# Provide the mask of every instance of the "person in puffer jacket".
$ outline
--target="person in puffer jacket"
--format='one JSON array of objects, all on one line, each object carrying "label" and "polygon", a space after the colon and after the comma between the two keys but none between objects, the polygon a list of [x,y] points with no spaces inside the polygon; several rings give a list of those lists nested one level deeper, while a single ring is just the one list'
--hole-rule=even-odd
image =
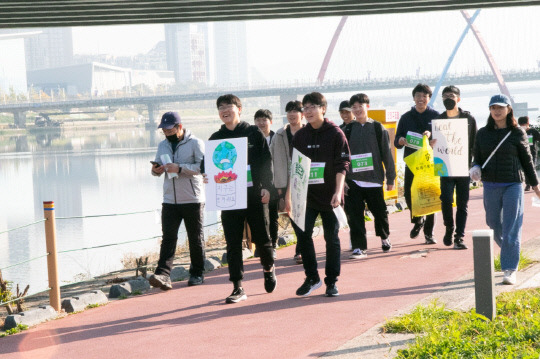
[{"label": "person in puffer jacket", "polygon": [[155,159],[152,166],[152,175],[159,176],[166,172],[163,187],[162,224],[163,239],[161,245],[160,256],[156,271],[149,279],[150,284],[163,290],[172,289],[170,277],[175,254],[180,224],[184,220],[188,238],[191,262],[188,286],[200,285],[205,281],[203,276],[205,257],[203,224],[205,199],[203,185],[203,179],[199,169],[204,155],[204,142],[197,138],[188,130],[183,127],[179,114],[175,112],[168,112],[163,115],[159,126],[167,138],[159,143]]}]

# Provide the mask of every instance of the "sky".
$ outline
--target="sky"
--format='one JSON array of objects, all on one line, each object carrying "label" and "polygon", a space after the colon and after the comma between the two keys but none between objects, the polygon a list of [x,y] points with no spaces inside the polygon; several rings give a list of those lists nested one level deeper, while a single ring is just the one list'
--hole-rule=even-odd
[{"label": "sky", "polygon": [[[336,47],[327,74],[328,78],[339,79],[371,77],[371,78],[409,76],[440,73],[467,23],[458,11],[371,15],[349,17]],[[248,47],[248,62],[253,71],[263,75],[266,81],[315,80],[340,17],[247,21]],[[501,70],[520,69],[537,69],[540,58],[540,6],[483,9],[475,22]],[[82,27],[73,29],[74,53],[104,53],[118,55],[133,55],[146,52],[164,38],[163,24],[149,25]],[[452,63],[451,72],[466,73],[490,70],[476,40],[470,31]],[[475,11],[469,10],[471,16]]]}]

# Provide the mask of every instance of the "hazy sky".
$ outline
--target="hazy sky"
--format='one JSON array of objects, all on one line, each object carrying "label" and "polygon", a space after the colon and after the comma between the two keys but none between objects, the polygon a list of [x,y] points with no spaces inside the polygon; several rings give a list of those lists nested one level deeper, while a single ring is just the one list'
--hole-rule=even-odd
[{"label": "hazy sky", "polygon": [[[459,11],[434,12],[359,16],[350,17],[343,30],[327,73],[327,78],[344,79],[351,77],[362,78],[370,73],[371,77],[402,76],[415,76],[417,70],[422,74],[435,74],[441,71],[466,24]],[[250,67],[268,80],[315,79],[340,17],[247,21],[248,41],[248,58]],[[540,7],[512,7],[482,10],[475,23],[481,32],[501,70],[537,68],[540,58]],[[164,39],[163,25],[131,25],[127,26],[85,27],[73,29],[75,53],[106,53],[118,55],[132,55],[148,51],[159,41]],[[465,73],[490,70],[473,34],[469,32],[453,62],[451,72]],[[471,16],[475,11],[469,10]]]}]

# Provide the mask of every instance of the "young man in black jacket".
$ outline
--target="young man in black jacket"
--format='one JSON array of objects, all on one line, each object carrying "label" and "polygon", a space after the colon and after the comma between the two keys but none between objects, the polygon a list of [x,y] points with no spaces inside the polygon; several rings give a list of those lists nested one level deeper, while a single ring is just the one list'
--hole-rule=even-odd
[{"label": "young man in black jacket", "polygon": [[[530,127],[529,118],[528,116],[523,116],[518,118],[518,124],[526,131],[533,161],[535,168],[537,164],[537,154],[538,150],[537,143],[540,142],[540,132],[535,129]],[[525,182],[526,184],[525,191],[530,191],[531,187],[528,181],[527,177],[525,177]]]},{"label": "young man in black jacket", "polygon": [[236,95],[228,94],[219,97],[216,102],[220,118],[224,124],[221,126],[220,130],[212,134],[209,140],[219,140],[223,139],[247,137],[248,147],[247,160],[251,170],[253,185],[247,188],[247,209],[221,210],[222,224],[227,245],[227,260],[230,279],[234,286],[233,292],[226,299],[226,303],[236,303],[247,299],[242,283],[244,273],[242,251],[242,245],[244,226],[246,219],[251,230],[252,240],[259,250],[260,260],[263,267],[265,289],[269,294],[276,288],[276,279],[272,243],[268,228],[268,203],[270,199],[269,189],[273,186],[272,180],[273,178],[271,156],[268,144],[264,136],[257,126],[250,125],[246,122],[240,120],[242,105],[240,100]]},{"label": "young man in black jacket", "polygon": [[[443,241],[446,246],[451,246],[453,239],[454,249],[468,249],[463,240],[465,233],[465,229],[468,212],[467,212],[469,197],[469,186],[470,180],[468,175],[461,177],[456,176],[448,177],[440,177],[441,201],[441,207],[444,223],[446,229]],[[468,165],[471,166],[474,143],[477,131],[477,127],[475,119],[469,112],[465,111],[458,107],[460,100],[460,90],[454,86],[446,86],[442,92],[442,98],[446,111],[439,115],[437,119],[450,119],[457,118],[467,122],[468,134]],[[454,188],[456,193],[456,200],[457,208],[455,222],[454,226],[453,209],[452,207],[453,201]]]},{"label": "young man in black jacket", "polygon": [[[409,111],[402,115],[398,123],[394,143],[395,147],[399,149],[405,146],[404,153],[404,158],[418,150],[408,145],[407,144],[407,134],[409,133],[419,138],[425,135],[431,138],[431,121],[439,115],[437,111],[427,105],[432,95],[431,89],[428,85],[419,83],[413,90],[412,93],[415,104]],[[426,216],[413,217],[411,207],[411,188],[414,176],[411,170],[405,165],[404,194],[406,202],[411,214],[411,222],[414,226],[410,233],[410,238],[416,238],[419,234],[422,228],[424,228],[425,244],[437,244],[433,235],[433,231],[435,223],[435,214],[431,214]]]}]

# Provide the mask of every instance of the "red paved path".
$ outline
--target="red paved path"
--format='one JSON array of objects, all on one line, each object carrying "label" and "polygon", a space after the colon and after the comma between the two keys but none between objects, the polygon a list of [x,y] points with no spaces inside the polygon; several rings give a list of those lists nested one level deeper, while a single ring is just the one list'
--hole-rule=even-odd
[{"label": "red paved path", "polygon": [[[336,348],[402,309],[416,302],[472,270],[472,249],[461,251],[447,249],[442,243],[443,227],[441,214],[437,216],[436,234],[439,244],[432,246],[424,245],[421,238],[409,240],[409,212],[390,215],[392,251],[386,255],[381,252],[379,239],[373,236],[373,223],[368,224],[370,249],[367,260],[348,260],[349,251],[342,254],[342,272],[338,285],[341,296],[334,298],[324,298],[324,286],[306,298],[295,297],[295,290],[303,282],[304,274],[301,266],[292,264],[293,247],[279,250],[277,264],[278,286],[274,293],[268,294],[264,292],[261,266],[254,258],[246,262],[246,277],[244,284],[248,297],[247,301],[231,305],[224,304],[224,299],[232,290],[226,267],[209,273],[203,286],[187,288],[185,282],[173,283],[174,289],[168,292],[153,290],[148,294],[120,301],[114,301],[107,305],[43,324],[17,335],[0,339],[0,358],[105,358],[110,356],[120,358],[297,358],[316,357]],[[466,243],[472,247],[471,230],[486,228],[480,189],[471,193],[470,211]],[[540,236],[540,209],[531,208],[531,193],[527,193],[523,240]],[[317,238],[319,258],[324,258],[323,238]],[[348,233],[341,235],[343,248],[348,247]],[[418,256],[419,250],[431,249],[426,257]],[[320,265],[320,274],[324,277],[324,265]]]}]

